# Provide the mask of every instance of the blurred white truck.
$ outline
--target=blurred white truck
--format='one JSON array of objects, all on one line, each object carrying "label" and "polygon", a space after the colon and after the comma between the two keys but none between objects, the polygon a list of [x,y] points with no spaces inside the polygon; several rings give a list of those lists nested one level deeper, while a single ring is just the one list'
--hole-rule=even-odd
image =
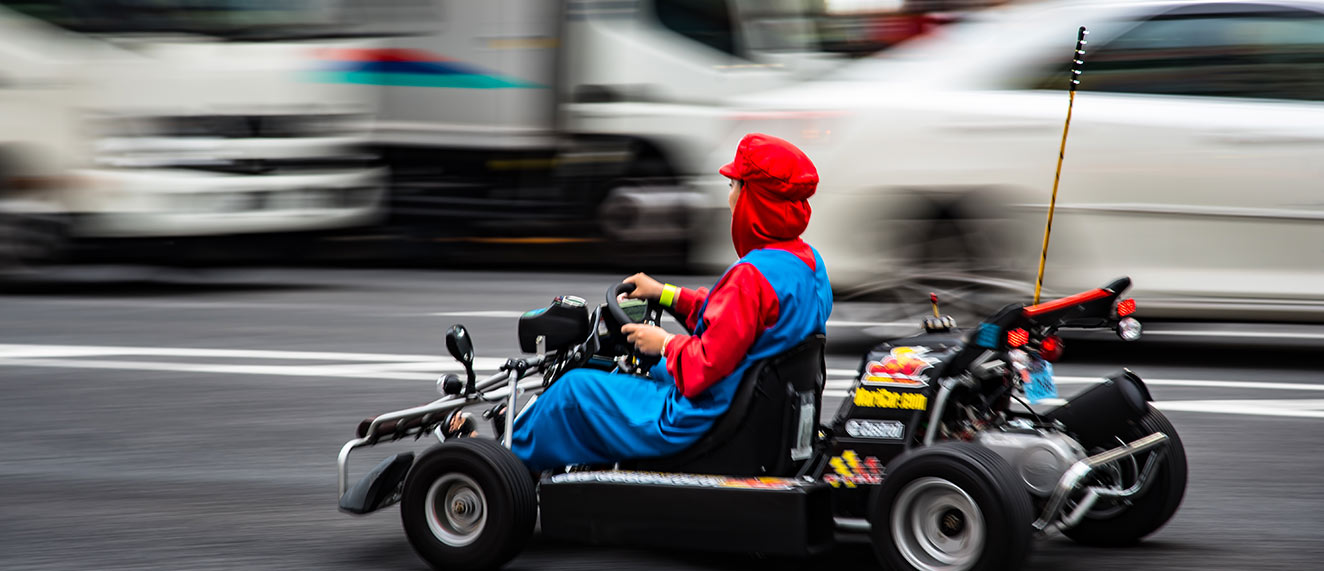
[{"label": "blurred white truck", "polygon": [[360,86],[324,82],[316,75],[343,47],[361,47],[361,39],[340,39],[339,12],[311,2],[195,2],[127,1],[114,3],[4,0],[0,2],[0,227],[0,269],[15,269],[51,257],[68,238],[179,238],[300,233],[372,224],[381,215],[384,172],[363,147],[375,94]]},{"label": "blurred white truck", "polygon": [[719,102],[732,95],[763,90],[811,77],[837,64],[838,58],[819,52],[807,0],[443,0],[413,1],[348,3],[362,14],[345,18],[400,33],[385,40],[387,48],[345,53],[336,77],[346,83],[379,86],[381,108],[372,137],[392,171],[391,202],[393,221],[438,234],[554,241],[559,238],[602,243],[619,252],[669,250],[683,258],[702,204],[724,203],[725,197],[706,197],[693,190],[692,180],[720,176],[697,167],[734,124]]}]

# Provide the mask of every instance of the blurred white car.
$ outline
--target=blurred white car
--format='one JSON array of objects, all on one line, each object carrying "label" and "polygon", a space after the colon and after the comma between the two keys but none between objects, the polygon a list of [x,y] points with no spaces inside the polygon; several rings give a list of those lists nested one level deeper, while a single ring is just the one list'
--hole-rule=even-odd
[{"label": "blurred white car", "polygon": [[[807,238],[821,250],[839,294],[905,292],[907,302],[922,304],[927,289],[999,291],[1027,300],[1033,286],[1066,113],[1069,66],[1079,25],[1089,27],[1086,62],[1067,141],[1047,263],[1045,292],[1062,293],[1097,287],[1120,275],[1132,275],[1141,316],[1318,320],[1324,316],[1324,74],[1324,1],[1168,1],[1046,3],[993,10],[846,68],[826,79],[740,98],[732,112],[735,123],[722,149],[733,150],[740,135],[760,130],[801,144],[819,168],[821,181]],[[702,261],[717,263],[732,257],[719,224]],[[729,153],[712,158],[714,171]]]}]

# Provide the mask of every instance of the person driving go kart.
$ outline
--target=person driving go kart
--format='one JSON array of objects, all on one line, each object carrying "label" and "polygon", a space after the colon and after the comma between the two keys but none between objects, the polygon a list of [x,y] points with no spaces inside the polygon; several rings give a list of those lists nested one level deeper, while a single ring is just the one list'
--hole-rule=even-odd
[{"label": "person driving go kart", "polygon": [[628,297],[656,300],[683,316],[693,335],[674,335],[657,326],[627,323],[622,329],[640,352],[663,357],[645,379],[585,368],[569,371],[514,420],[511,450],[533,470],[663,456],[680,452],[700,438],[729,407],[745,370],[758,360],[786,351],[811,335],[824,333],[833,300],[823,261],[816,251],[799,237],[808,224],[811,211],[807,199],[815,193],[818,177],[815,166],[801,150],[785,140],[762,134],[748,134],[740,141],[734,160],[719,170],[732,181],[728,200],[732,212],[731,235],[739,258],[710,289],[693,290],[660,283],[642,272],[626,279],[637,287]]}]

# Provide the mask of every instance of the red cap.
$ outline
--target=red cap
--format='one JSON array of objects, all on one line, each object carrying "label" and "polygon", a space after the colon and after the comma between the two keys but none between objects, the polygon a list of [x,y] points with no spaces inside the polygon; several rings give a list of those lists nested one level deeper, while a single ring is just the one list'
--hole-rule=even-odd
[{"label": "red cap", "polygon": [[811,212],[807,199],[814,194],[818,180],[816,168],[804,153],[792,144],[782,139],[763,134],[753,133],[745,136],[739,144],[735,159],[718,171],[725,176],[742,181],[741,192],[733,213],[731,233],[737,253],[742,257],[752,250],[783,242],[797,240],[807,226]]},{"label": "red cap", "polygon": [[802,200],[814,195],[818,181],[818,176],[815,166],[801,150],[786,140],[760,133],[750,133],[741,139],[734,160],[719,169],[721,175],[747,183],[756,182],[761,189],[789,200]]}]

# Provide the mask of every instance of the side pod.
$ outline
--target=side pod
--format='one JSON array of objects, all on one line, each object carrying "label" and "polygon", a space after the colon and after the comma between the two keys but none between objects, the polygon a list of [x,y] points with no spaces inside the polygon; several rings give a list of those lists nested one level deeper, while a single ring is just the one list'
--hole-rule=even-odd
[{"label": "side pod", "polygon": [[339,509],[344,512],[360,515],[370,513],[398,502],[400,498],[400,488],[414,461],[414,455],[411,451],[389,457],[378,464],[340,498]]}]

